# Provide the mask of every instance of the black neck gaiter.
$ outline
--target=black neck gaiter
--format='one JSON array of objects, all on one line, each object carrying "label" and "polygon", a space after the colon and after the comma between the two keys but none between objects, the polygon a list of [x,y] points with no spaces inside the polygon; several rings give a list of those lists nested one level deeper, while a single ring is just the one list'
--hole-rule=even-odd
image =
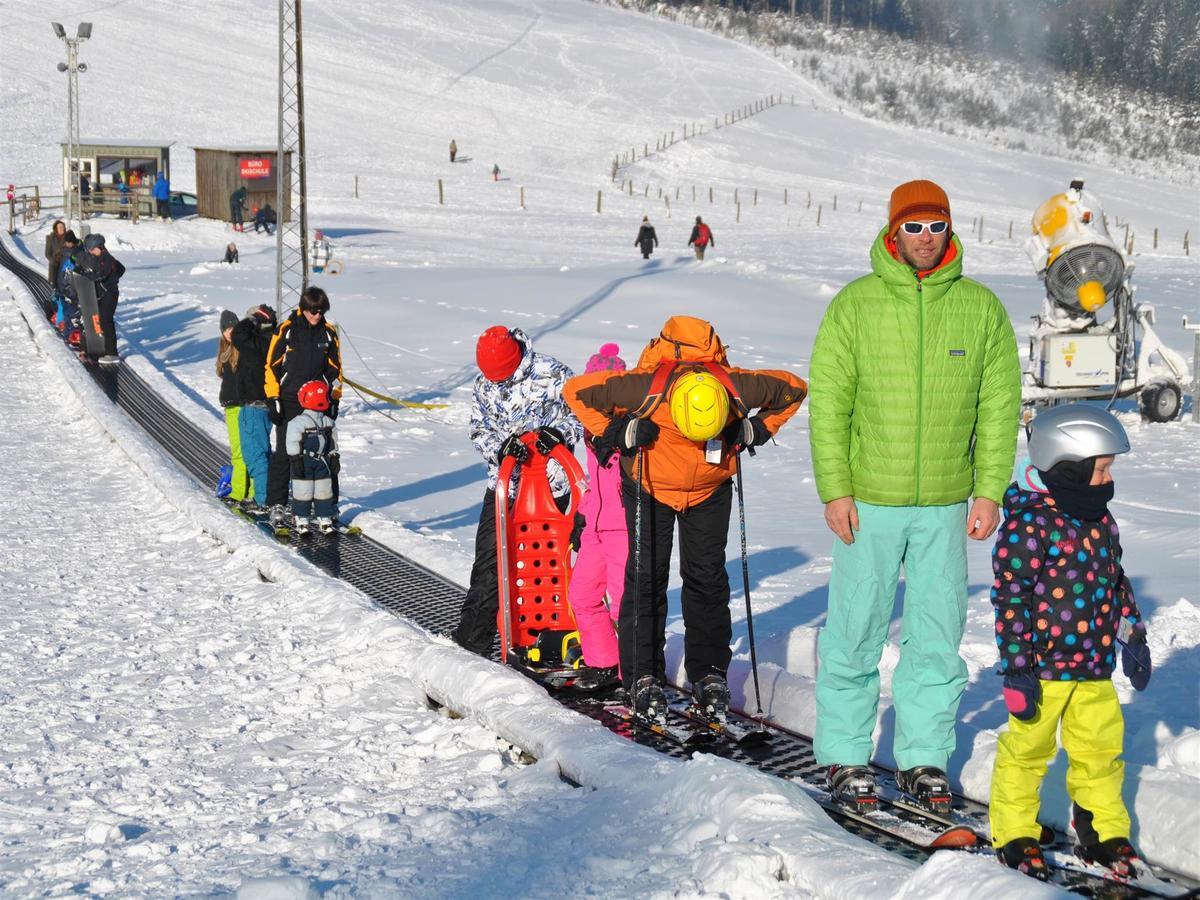
[{"label": "black neck gaiter", "polygon": [[1038,470],[1043,482],[1050,491],[1060,509],[1075,518],[1087,521],[1098,521],[1108,512],[1108,504],[1114,497],[1115,486],[1113,482],[1097,485],[1089,485],[1095,460],[1087,460],[1094,464],[1086,467],[1076,463],[1068,467],[1062,463],[1046,471]]}]

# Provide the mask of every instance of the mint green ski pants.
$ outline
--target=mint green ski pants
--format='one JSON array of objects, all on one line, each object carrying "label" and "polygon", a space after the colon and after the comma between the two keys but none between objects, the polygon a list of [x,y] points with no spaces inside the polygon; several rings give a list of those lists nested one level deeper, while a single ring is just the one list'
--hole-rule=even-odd
[{"label": "mint green ski pants", "polygon": [[925,507],[886,507],[857,502],[860,529],[849,547],[835,538],[827,619],[818,641],[816,760],[823,765],[865,765],[870,759],[880,691],[878,666],[888,635],[900,569],[903,563],[906,584],[898,664],[894,672],[892,690],[895,719],[894,756],[899,769],[928,765],[945,770],[954,747],[957,711],[969,674],[958,652],[964,629],[967,602],[966,503]]}]

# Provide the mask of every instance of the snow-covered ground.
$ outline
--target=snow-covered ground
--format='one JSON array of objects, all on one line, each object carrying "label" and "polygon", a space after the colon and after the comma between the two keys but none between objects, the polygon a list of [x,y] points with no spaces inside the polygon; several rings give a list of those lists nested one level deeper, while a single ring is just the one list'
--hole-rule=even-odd
[{"label": "snow-covered ground", "polygon": [[[823,307],[842,284],[862,272],[892,185],[929,176],[947,187],[966,248],[965,271],[997,290],[1022,334],[1042,297],[1019,243],[1033,208],[1079,175],[1136,234],[1139,298],[1156,304],[1161,335],[1177,350],[1191,350],[1179,317],[1200,318],[1200,261],[1184,257],[1175,238],[1150,250],[1147,234],[1200,233],[1197,190],[842,115],[821,91],[768,56],[702,32],[583,2],[466,2],[450,5],[357,0],[305,8],[312,221],[332,238],[346,273],[316,281],[330,292],[349,377],[388,395],[449,400],[447,410],[382,410],[351,395],[341,417],[344,513],[399,550],[465,583],[484,471],[465,438],[475,334],[498,321],[522,326],[540,348],[578,367],[603,341],[617,340],[629,360],[674,312],[710,317],[742,366],[789,367],[804,377]],[[1200,736],[1196,690],[1200,677],[1200,468],[1196,425],[1144,425],[1128,403],[1121,408],[1135,448],[1115,469],[1126,563],[1149,621],[1157,672],[1148,692],[1136,695],[1116,676],[1127,707],[1127,789],[1138,841],[1148,856],[1200,877]],[[191,185],[191,145],[269,143],[274,132],[273,3],[214,0],[202,9],[180,2],[106,9],[85,49],[83,133],[174,138],[174,186]],[[215,222],[131,223],[93,222],[128,267],[117,323],[129,362],[215,435],[222,435],[212,364],[219,311],[273,301],[273,239],[239,234],[240,266],[215,264],[231,234]],[[781,723],[812,732],[816,630],[823,621],[832,539],[823,524],[809,464],[804,409],[745,471],[752,587],[766,708]],[[154,598],[186,597],[168,631],[187,652],[150,652],[147,662],[176,667],[180,656],[221,673],[217,684],[236,684],[235,646],[265,658],[319,601],[266,586],[176,518],[143,543],[174,534],[168,565],[154,566],[131,551],[103,554]],[[489,756],[496,770],[478,792],[505,806],[504,779],[525,779],[532,803],[587,804],[551,777],[525,774],[494,741],[421,711],[414,689],[396,681],[395,705],[336,688],[359,676],[382,689],[387,657],[330,662],[337,648],[307,648],[286,661],[300,685],[325,684],[274,722],[276,696],[260,711],[264,730],[282,734],[307,714],[327,721],[302,733],[344,739],[354,712],[377,703],[394,719],[394,735],[368,728],[363,746],[411,748],[424,728],[465,757]],[[0,177],[20,183],[52,181],[56,150],[45,123],[66,117],[47,18],[78,16],[63,3],[8,3],[0,27]],[[952,774],[968,794],[986,800],[995,736],[1005,719],[994,668],[987,545],[970,547],[971,607],[964,653],[972,671]],[[345,759],[309,793],[290,783],[303,805],[253,863],[203,867],[214,890],[256,873],[316,875],[305,810],[331,804],[342,779],[382,785],[362,805],[379,811],[403,774],[376,777],[369,750]],[[732,890],[716,871],[694,874],[703,852],[671,847],[661,870],[690,890]],[[125,521],[137,518],[133,482],[127,490],[96,489],[106,508],[94,513],[125,546]],[[243,805],[193,840],[261,832],[262,810]],[[519,824],[465,802],[462,832],[504,829],[499,841],[517,840]],[[63,720],[40,711],[40,731],[97,741],[83,706]],[[717,243],[704,265],[693,262],[684,245],[695,214],[712,223]],[[711,130],[713,118],[775,91],[786,102],[729,127]],[[141,657],[126,655],[63,670],[108,684]],[[706,123],[705,133],[642,160],[642,145],[687,123]],[[645,264],[631,245],[643,213],[658,226],[661,251]],[[1047,779],[1046,818],[1066,824],[1061,762]],[[635,192],[617,196],[608,175],[612,157],[632,146],[640,158],[618,174]],[[21,594],[33,617],[67,605],[64,590]],[[264,665],[259,697],[302,690],[283,679],[278,662]],[[888,681],[898,650],[886,652],[880,759],[890,759]],[[635,879],[605,881],[598,866],[588,877],[597,894],[640,893]],[[748,690],[744,629],[735,624],[735,693]],[[187,668],[161,670],[162,693],[148,709],[172,709],[171,681],[196,674]],[[91,795],[86,775],[58,783],[56,804]],[[200,750],[208,711],[202,702],[193,731],[163,737]],[[612,857],[665,832],[653,815]],[[156,884],[180,892],[200,883],[175,868]],[[6,829],[24,803],[0,780]],[[48,435],[40,462],[58,458],[52,448],[95,441]],[[316,828],[352,844],[349,816]],[[99,111],[105,97],[123,99],[120,129]],[[129,644],[116,607],[94,617]],[[4,840],[0,873],[32,845]],[[133,60],[122,37],[160,36]],[[30,228],[15,238],[36,257],[44,231]],[[182,781],[214,764],[211,757],[170,770]],[[499,683],[481,662],[474,688],[488,695]],[[344,868],[376,878],[366,849]],[[202,650],[215,618],[228,630],[222,644]],[[973,881],[979,874],[957,859],[936,864]],[[453,136],[468,161],[450,166],[444,147]],[[311,745],[293,752],[309,760],[343,753]],[[779,883],[815,890],[800,867]],[[219,583],[184,576],[205,565]],[[33,649],[5,665],[32,668]],[[868,891],[833,878],[826,890]],[[436,179],[446,182],[447,206],[437,205]],[[26,418],[35,435],[54,424]],[[491,182],[493,161],[511,181]],[[745,863],[752,879],[772,868]],[[129,84],[151,85],[142,101]],[[982,216],[982,241],[970,231]]]}]

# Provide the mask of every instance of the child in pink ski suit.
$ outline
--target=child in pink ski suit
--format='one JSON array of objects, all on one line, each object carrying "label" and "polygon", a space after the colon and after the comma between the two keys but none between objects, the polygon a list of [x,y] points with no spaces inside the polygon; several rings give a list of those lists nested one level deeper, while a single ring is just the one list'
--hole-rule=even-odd
[{"label": "child in pink ski suit", "polygon": [[[614,624],[618,618],[624,586],[628,541],[625,516],[622,504],[620,467],[615,454],[604,467],[600,465],[589,441],[585,440],[589,488],[581,500],[579,511],[586,520],[568,589],[568,600],[576,618],[585,662],[589,667],[617,669],[619,658]],[[606,343],[587,361],[586,372],[627,369],[616,343]],[[606,592],[609,598],[608,608],[604,602]]]}]

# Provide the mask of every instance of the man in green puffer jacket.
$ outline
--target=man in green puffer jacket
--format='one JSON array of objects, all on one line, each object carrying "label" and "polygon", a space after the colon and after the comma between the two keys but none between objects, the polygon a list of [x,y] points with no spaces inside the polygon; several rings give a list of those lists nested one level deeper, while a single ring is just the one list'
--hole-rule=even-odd
[{"label": "man in green puffer jacket", "polygon": [[1012,475],[1020,405],[1020,369],[1013,327],[999,299],[984,286],[962,276],[962,245],[952,231],[948,197],[933,181],[915,181],[897,186],[891,197],[888,223],[871,248],[872,273],[847,285],[830,303],[816,338],[810,372],[810,429],[815,478],[829,528],[836,534],[826,623],[819,640],[815,757],[828,768],[830,793],[841,802],[869,809],[875,804],[874,782],[868,770],[880,688],[878,666],[887,638],[901,564],[906,582],[900,656],[891,685],[896,716],[894,750],[900,787],[930,809],[949,809],[949,786],[945,771],[954,746],[957,709],[967,681],[967,667],[957,653],[965,624],[967,593],[966,539],[987,540],[999,524],[999,503]]}]

